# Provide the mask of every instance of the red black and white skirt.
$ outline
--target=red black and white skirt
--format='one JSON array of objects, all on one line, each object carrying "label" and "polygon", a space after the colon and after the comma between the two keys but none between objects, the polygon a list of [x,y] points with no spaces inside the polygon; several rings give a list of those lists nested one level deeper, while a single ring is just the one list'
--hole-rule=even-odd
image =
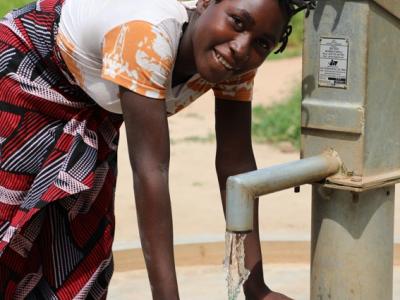
[{"label": "red black and white skirt", "polygon": [[118,130],[122,122],[122,116],[104,111],[77,86],[68,80],[68,72],[54,43],[63,0],[42,0],[11,12],[0,21],[0,299],[105,299],[113,268],[112,255],[112,244],[114,232],[114,193],[116,178],[116,154],[118,139]]}]

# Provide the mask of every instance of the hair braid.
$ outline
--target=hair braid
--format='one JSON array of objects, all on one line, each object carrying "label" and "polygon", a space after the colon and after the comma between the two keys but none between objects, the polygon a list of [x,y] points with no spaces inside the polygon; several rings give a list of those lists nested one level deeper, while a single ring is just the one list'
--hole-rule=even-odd
[{"label": "hair braid", "polygon": [[[288,20],[290,21],[291,18],[296,14],[301,11],[305,10],[305,17],[309,16],[311,10],[316,8],[317,2],[317,0],[280,0],[281,6],[282,4],[285,8],[288,14]],[[288,43],[288,39],[289,37],[292,32],[292,26],[288,23],[284,32],[280,40],[281,46],[274,53],[276,54],[284,51]]]}]

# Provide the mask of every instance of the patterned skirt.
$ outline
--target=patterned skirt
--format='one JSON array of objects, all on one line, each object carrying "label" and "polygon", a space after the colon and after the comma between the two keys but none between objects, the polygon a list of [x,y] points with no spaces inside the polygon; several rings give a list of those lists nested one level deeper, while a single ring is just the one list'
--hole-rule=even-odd
[{"label": "patterned skirt", "polygon": [[113,267],[111,250],[114,232],[114,194],[116,178],[116,155],[119,128],[123,117],[104,111],[75,84],[62,61],[55,43],[61,9],[63,0],[40,0],[35,3],[13,11],[0,21],[0,299],[105,299]]}]

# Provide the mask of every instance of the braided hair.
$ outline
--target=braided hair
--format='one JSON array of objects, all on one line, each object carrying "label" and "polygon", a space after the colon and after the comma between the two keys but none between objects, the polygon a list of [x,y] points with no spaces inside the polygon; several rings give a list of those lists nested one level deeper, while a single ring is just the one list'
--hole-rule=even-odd
[{"label": "braided hair", "polygon": [[309,16],[311,10],[316,8],[317,0],[279,0],[280,5],[283,6],[287,13],[288,17],[288,22],[279,42],[281,43],[281,46],[274,52],[275,54],[280,53],[284,51],[287,45],[289,36],[292,32],[292,26],[288,23],[294,15],[301,11],[305,10],[305,17]]}]

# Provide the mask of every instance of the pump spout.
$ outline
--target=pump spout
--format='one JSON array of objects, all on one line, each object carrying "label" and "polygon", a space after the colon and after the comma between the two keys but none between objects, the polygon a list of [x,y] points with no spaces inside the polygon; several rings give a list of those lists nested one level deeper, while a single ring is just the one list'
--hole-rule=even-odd
[{"label": "pump spout", "polygon": [[226,230],[232,232],[247,232],[253,230],[253,215],[254,199],[259,196],[267,194],[307,183],[311,183],[319,181],[338,172],[341,167],[341,162],[336,152],[330,150],[319,155],[271,167],[229,177],[227,181],[226,226]]}]

